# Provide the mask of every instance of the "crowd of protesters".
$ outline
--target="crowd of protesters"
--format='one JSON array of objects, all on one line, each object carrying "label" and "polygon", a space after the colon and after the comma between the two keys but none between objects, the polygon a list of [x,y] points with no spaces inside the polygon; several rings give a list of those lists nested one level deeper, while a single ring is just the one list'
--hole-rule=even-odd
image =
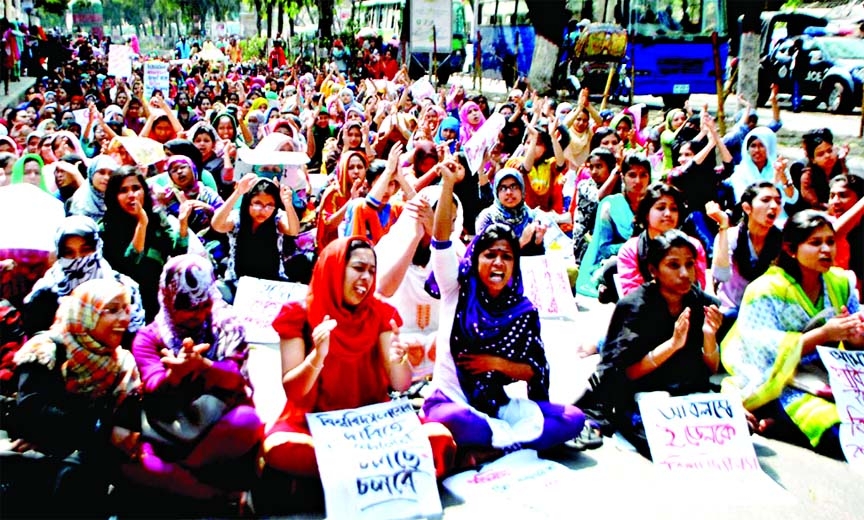
[{"label": "crowd of protesters", "polygon": [[[650,457],[635,399],[640,392],[664,391],[674,395],[716,390],[711,376],[726,372],[722,390],[741,399],[754,430],[842,459],[834,402],[790,385],[797,367],[818,363],[815,345],[864,346],[864,319],[858,299],[864,274],[864,179],[848,170],[846,148],[824,127],[803,135],[804,160],[792,164],[778,153],[779,105],[772,95],[773,119],[764,127],[746,102],[725,136],[706,107],[672,108],[653,118],[644,104],[600,113],[585,90],[573,101],[542,98],[524,79],[497,105],[456,85],[436,89],[399,66],[397,47],[379,40],[334,42],[328,59],[288,58],[280,41],[265,56],[245,60],[237,39],[177,41],[168,90],[145,91],[141,55],[127,79],[108,72],[108,42],[31,32],[46,50],[24,66],[38,79],[21,103],[4,108],[0,130],[0,192],[22,183],[58,200],[67,215],[57,228],[51,267],[26,272],[19,257],[0,258],[4,286],[0,333],[4,409],[14,410],[11,451],[50,454],[56,484],[41,502],[15,505],[48,516],[110,512],[108,489],[170,492],[203,507],[242,503],[255,482],[270,475],[317,481],[318,468],[305,414],[377,404],[411,388],[415,348],[436,363],[420,413],[439,477],[475,460],[470,451],[596,447],[614,429]],[[604,338],[578,338],[601,358],[591,391],[578,404],[549,402],[549,373],[538,311],[523,292],[520,258],[555,254],[570,263],[574,294],[616,304]],[[272,325],[280,337],[285,410],[265,429],[253,403],[244,328],[231,307],[240,277],[309,284],[306,300],[285,304]],[[502,127],[479,163],[468,159],[473,137],[497,120]],[[514,381],[527,382],[527,398],[510,398],[503,388]],[[207,49],[221,49],[222,61],[200,59]],[[141,151],[156,145],[158,160]]]}]

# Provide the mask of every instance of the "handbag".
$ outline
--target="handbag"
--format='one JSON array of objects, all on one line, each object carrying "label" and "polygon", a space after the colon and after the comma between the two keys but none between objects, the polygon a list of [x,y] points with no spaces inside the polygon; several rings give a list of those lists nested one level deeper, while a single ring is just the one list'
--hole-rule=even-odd
[{"label": "handbag", "polygon": [[227,402],[212,394],[204,394],[180,407],[172,406],[159,406],[170,403],[166,400],[148,403],[145,398],[142,414],[141,435],[143,440],[155,446],[159,454],[178,459],[184,458],[222,417],[230,409]]}]

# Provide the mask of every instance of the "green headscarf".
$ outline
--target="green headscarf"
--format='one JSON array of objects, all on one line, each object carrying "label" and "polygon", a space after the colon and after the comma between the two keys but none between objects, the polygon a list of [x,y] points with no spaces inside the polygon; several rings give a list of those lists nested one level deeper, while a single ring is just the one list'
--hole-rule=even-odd
[{"label": "green headscarf", "polygon": [[[240,130],[238,122],[236,118],[231,112],[225,111],[211,117],[211,124],[215,131],[218,126],[218,121],[224,117],[229,119],[233,127],[235,136],[234,143],[238,146],[247,146]],[[217,131],[217,140],[219,137]]]},{"label": "green headscarf", "polygon": [[25,163],[34,160],[40,165],[40,181],[39,188],[43,191],[50,194],[51,193],[47,187],[45,180],[43,171],[44,167],[44,162],[40,155],[29,153],[24,155],[14,163],[10,183],[13,184],[21,184],[25,183],[24,176],[24,167]]}]

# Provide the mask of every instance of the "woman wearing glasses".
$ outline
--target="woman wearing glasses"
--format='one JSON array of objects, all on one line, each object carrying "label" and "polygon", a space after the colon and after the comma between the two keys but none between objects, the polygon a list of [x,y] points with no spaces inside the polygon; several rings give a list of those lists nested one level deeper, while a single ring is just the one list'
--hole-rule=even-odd
[{"label": "woman wearing glasses", "polygon": [[538,218],[540,213],[531,209],[525,203],[525,190],[524,179],[521,173],[514,168],[504,168],[496,174],[493,185],[493,192],[495,199],[493,205],[483,210],[476,219],[476,230],[478,235],[491,224],[500,223],[506,224],[511,227],[519,240],[521,256],[543,255],[545,251],[543,243],[546,227]]},{"label": "woman wearing glasses", "polygon": [[[283,236],[297,236],[299,229],[299,222],[292,205],[292,190],[286,186],[280,187],[274,182],[251,173],[245,176],[238,182],[234,191],[221,207],[215,212],[211,226],[215,231],[229,234],[230,248],[226,280],[236,282],[242,275],[271,280],[280,280],[284,278],[280,254]],[[234,209],[237,202],[242,197],[239,210]]]}]

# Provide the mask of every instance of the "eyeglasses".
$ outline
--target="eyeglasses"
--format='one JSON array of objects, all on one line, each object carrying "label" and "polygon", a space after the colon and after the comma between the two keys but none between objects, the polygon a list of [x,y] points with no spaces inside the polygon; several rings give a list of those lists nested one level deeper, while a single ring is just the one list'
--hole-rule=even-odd
[{"label": "eyeglasses", "polygon": [[122,316],[126,317],[131,316],[131,306],[112,306],[114,305],[103,308],[99,313],[99,315],[106,315],[114,317],[118,317]]},{"label": "eyeglasses", "polygon": [[511,192],[521,192],[521,186],[517,183],[511,183],[513,184],[502,185],[504,184],[498,186],[497,190],[498,194],[510,191]]},{"label": "eyeglasses", "polygon": [[277,207],[273,204],[263,204],[256,202],[250,204],[251,208],[257,211],[272,211]]}]

